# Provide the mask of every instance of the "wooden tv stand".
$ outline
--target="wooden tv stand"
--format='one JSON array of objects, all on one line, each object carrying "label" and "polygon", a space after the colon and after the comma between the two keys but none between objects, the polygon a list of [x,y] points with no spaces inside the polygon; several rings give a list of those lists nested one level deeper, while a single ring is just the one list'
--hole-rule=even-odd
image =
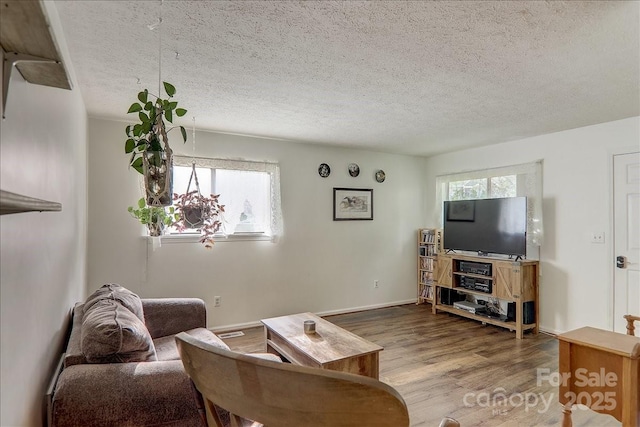
[{"label": "wooden tv stand", "polygon": [[[522,339],[524,332],[531,330],[534,334],[538,334],[539,326],[538,280],[539,274],[539,262],[535,260],[526,260],[516,261],[505,259],[441,253],[437,255],[435,278],[435,296],[436,300],[432,306],[432,310],[434,314],[440,311],[451,313],[482,322],[516,331],[516,339]],[[466,294],[487,298],[492,298],[515,303],[515,321],[507,321],[476,314],[442,303],[441,293],[443,288],[451,289]],[[534,308],[533,323],[523,324],[523,306],[524,302],[533,303]],[[463,283],[475,280],[491,286],[491,292],[468,289],[463,287]],[[481,270],[469,272],[469,265],[478,267],[470,270]]]}]

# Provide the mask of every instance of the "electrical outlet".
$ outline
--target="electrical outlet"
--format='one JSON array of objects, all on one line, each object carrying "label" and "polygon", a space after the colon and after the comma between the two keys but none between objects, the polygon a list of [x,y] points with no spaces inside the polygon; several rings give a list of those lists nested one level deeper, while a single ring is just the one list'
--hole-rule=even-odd
[{"label": "electrical outlet", "polygon": [[592,232],[591,235],[591,242],[594,243],[604,243],[605,241],[605,233],[603,232]]},{"label": "electrical outlet", "polygon": [[373,282],[373,286],[374,288],[378,288],[379,286],[379,282],[378,280],[374,280]]},{"label": "electrical outlet", "polygon": [[214,306],[216,307],[220,307],[221,303],[221,296],[214,296]]}]

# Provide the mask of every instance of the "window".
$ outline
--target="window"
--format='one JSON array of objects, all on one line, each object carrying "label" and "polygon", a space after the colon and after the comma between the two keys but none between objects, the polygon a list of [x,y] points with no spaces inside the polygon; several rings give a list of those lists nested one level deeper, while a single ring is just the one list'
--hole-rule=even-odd
[{"label": "window", "polygon": [[487,197],[487,179],[475,179],[473,180],[466,180],[450,182],[448,194],[449,194],[448,200],[478,199]]},{"label": "window", "polygon": [[180,194],[196,190],[196,182],[189,183],[192,171],[192,163],[195,162],[198,184],[203,195],[220,194],[219,202],[226,207],[223,214],[221,231],[225,236],[258,235],[270,236],[273,242],[282,234],[282,219],[280,207],[280,199],[279,166],[273,163],[184,157],[174,156],[173,192]]},{"label": "window", "polygon": [[442,224],[442,210],[443,202],[447,200],[458,200],[526,196],[528,201],[528,209],[527,240],[529,244],[541,245],[543,236],[542,211],[542,178],[541,173],[542,161],[533,163],[444,175],[436,177],[436,204]]},{"label": "window", "polygon": [[496,176],[478,179],[472,179],[457,181],[452,181],[448,183],[448,200],[482,199],[487,198],[496,198],[513,197],[517,196],[516,187],[517,175],[507,175],[505,176]]},{"label": "window", "polygon": [[270,179],[268,173],[264,172],[226,170],[221,169],[216,172],[216,193],[221,194],[220,200],[225,206],[225,221],[223,225],[227,234],[252,232],[269,233],[270,205]]},{"label": "window", "polygon": [[505,176],[498,176],[490,178],[489,183],[489,198],[517,197],[517,175],[507,175]]}]

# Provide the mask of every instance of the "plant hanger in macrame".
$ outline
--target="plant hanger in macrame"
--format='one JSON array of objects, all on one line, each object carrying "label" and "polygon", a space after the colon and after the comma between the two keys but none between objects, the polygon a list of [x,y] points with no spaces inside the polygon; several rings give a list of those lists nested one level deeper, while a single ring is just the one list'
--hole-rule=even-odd
[{"label": "plant hanger in macrame", "polygon": [[[184,220],[187,225],[191,228],[198,228],[202,226],[204,222],[203,216],[206,212],[203,212],[203,206],[198,204],[190,206],[183,210]],[[195,181],[195,186],[198,198],[202,198],[202,196],[196,171],[196,165],[195,160],[192,164],[192,170],[187,187],[186,194],[189,194],[191,186],[192,181]]]},{"label": "plant hanger in macrame", "polygon": [[202,196],[196,171],[196,164],[194,160],[192,163],[192,170],[188,184],[187,188],[186,193],[190,193],[190,188],[192,181],[195,181],[195,186],[198,196]]},{"label": "plant hanger in macrame", "polygon": [[[189,194],[192,181],[195,181],[195,184],[198,198],[202,198],[202,194],[200,188],[196,171],[196,162],[194,157],[192,155],[192,169],[187,188],[186,194]],[[193,150],[195,154],[196,135],[195,132],[195,117],[193,117],[192,138]]]},{"label": "plant hanger in macrame", "polygon": [[147,204],[150,206],[167,206],[171,205],[171,196],[173,192],[173,153],[169,145],[167,134],[162,119],[162,114],[158,114],[153,132],[158,142],[162,141],[165,147],[159,151],[154,151],[150,150],[143,153],[143,171]]}]

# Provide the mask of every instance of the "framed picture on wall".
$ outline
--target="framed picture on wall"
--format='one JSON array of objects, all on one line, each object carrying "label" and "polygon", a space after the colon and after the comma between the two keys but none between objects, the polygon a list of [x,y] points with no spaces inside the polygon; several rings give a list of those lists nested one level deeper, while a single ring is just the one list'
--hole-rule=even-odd
[{"label": "framed picture on wall", "polygon": [[333,188],[333,221],[352,220],[373,220],[373,189],[368,189],[338,188]]}]

